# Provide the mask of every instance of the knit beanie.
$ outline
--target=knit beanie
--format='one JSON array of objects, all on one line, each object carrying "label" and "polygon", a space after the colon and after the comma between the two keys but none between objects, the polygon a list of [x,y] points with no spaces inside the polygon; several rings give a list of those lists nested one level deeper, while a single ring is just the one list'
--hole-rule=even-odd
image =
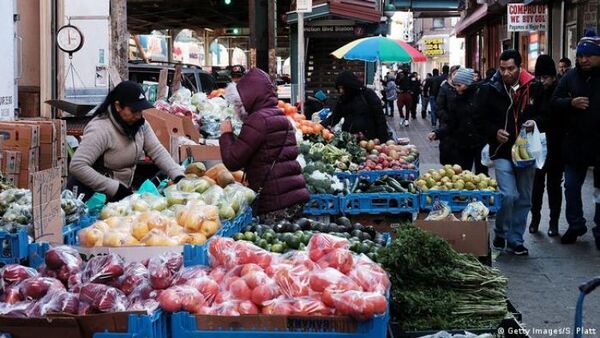
[{"label": "knit beanie", "polygon": [[584,55],[596,56],[600,56],[600,36],[596,35],[595,30],[589,30],[585,35],[579,42],[577,46],[576,53],[577,57]]},{"label": "knit beanie", "polygon": [[469,68],[464,68],[460,67],[456,72],[452,80],[452,81],[455,85],[462,84],[467,86],[471,85],[474,81],[474,73],[473,69]]},{"label": "knit beanie", "polygon": [[535,76],[537,77],[545,75],[550,76],[556,76],[556,69],[555,64],[551,56],[547,55],[539,55],[536,61],[535,68]]}]

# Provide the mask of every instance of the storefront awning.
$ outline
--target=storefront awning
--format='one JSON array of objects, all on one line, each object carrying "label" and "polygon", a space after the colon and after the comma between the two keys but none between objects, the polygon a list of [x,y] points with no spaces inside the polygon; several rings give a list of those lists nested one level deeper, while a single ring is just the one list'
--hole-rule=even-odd
[{"label": "storefront awning", "polygon": [[478,8],[470,14],[466,16],[459,21],[455,27],[456,36],[463,37],[466,29],[480,21],[484,19],[488,13],[488,4],[483,4]]},{"label": "storefront awning", "polygon": [[397,10],[425,11],[441,11],[458,10],[459,4],[459,0],[393,0],[392,2]]}]

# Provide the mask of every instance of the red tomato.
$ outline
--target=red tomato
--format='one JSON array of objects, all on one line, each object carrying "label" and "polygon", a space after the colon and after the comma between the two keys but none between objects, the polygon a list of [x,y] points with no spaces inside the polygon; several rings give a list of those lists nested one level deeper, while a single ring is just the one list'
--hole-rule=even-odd
[{"label": "red tomato", "polygon": [[195,288],[197,290],[202,294],[208,304],[212,304],[212,303],[219,292],[219,285],[212,279],[208,277],[204,277],[202,278],[192,279],[187,281],[185,285],[188,285]]},{"label": "red tomato", "polygon": [[252,271],[244,275],[243,275],[242,279],[246,282],[249,288],[253,289],[260,285],[267,284],[270,280],[270,279],[262,270],[260,271]]},{"label": "red tomato", "polygon": [[259,265],[252,263],[248,264],[246,264],[242,266],[239,276],[242,277],[249,273],[254,271],[258,271],[262,272],[263,270]]},{"label": "red tomato", "polygon": [[326,305],[330,307],[334,307],[333,293],[331,290],[327,289],[322,293],[322,302]]},{"label": "red tomato", "polygon": [[234,299],[239,300],[250,300],[251,296],[251,290],[243,279],[238,279],[236,280],[230,284],[229,290],[231,293]]},{"label": "red tomato", "polygon": [[279,296],[279,293],[277,289],[276,285],[258,285],[252,292],[251,299],[254,304],[258,305],[262,305],[266,302],[271,300]]},{"label": "red tomato", "polygon": [[215,304],[220,304],[231,301],[233,298],[231,292],[227,291],[219,293],[215,298],[214,303]]},{"label": "red tomato", "polygon": [[309,270],[305,266],[301,265],[295,267],[290,270],[279,270],[275,275],[274,279],[283,294],[291,298],[304,296],[308,295],[309,291]]},{"label": "red tomato", "polygon": [[209,276],[211,277],[219,284],[223,281],[225,274],[226,276],[226,271],[224,267],[220,266],[215,268],[210,272]]},{"label": "red tomato", "polygon": [[253,303],[249,301],[242,301],[238,306],[238,310],[241,315],[258,314],[259,312],[257,306]]}]

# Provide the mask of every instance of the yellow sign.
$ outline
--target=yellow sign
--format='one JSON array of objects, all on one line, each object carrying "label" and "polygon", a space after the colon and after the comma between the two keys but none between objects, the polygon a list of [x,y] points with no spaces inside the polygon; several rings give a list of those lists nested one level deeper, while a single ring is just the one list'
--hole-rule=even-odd
[{"label": "yellow sign", "polygon": [[445,54],[444,45],[444,38],[427,38],[423,40],[424,42],[424,49],[423,54],[427,56],[440,56]]}]

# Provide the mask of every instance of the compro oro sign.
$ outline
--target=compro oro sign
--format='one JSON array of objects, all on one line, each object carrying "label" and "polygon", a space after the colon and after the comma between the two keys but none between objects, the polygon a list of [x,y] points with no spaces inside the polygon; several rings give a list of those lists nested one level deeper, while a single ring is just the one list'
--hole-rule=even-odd
[{"label": "compro oro sign", "polygon": [[431,38],[423,38],[423,55],[430,57],[437,56],[441,56],[445,54],[444,48],[445,44],[444,38],[440,37],[435,37]]},{"label": "compro oro sign", "polygon": [[507,8],[508,14],[508,23],[507,27],[509,32],[532,31],[547,31],[548,13],[547,5],[527,5],[515,3],[513,4],[508,4]]}]

